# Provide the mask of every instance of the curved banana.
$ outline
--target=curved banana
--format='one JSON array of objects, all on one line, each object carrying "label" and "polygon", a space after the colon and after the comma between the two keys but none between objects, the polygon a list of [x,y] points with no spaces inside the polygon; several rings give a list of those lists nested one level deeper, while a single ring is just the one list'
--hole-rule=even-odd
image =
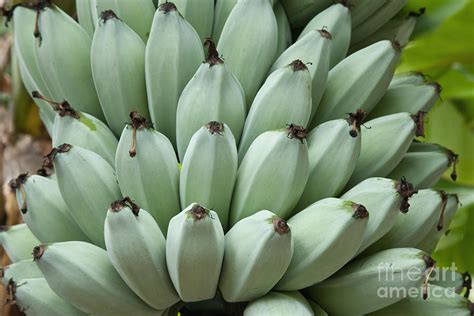
[{"label": "curved banana", "polygon": [[176,116],[176,132],[178,153],[181,162],[182,162],[190,140],[196,131],[197,131],[204,125],[211,121],[223,122],[229,126],[235,138],[236,143],[239,142],[245,120],[246,112],[246,102],[244,93],[242,87],[237,79],[230,70],[227,64],[219,55],[212,40],[207,40],[205,43],[208,49],[207,61],[201,65],[193,77],[185,87],[179,99]]},{"label": "curved banana", "polygon": [[292,122],[297,125],[303,126],[307,126],[312,112],[312,79],[307,67],[301,60],[295,60],[290,64],[271,73],[257,94],[253,102],[245,122],[241,140],[239,146],[239,160],[241,161],[252,143],[259,135],[267,131],[283,128],[287,122]]},{"label": "curved banana", "polygon": [[34,46],[34,52],[40,73],[51,95],[54,100],[67,100],[75,106],[77,110],[88,113],[102,120],[104,118],[93,82],[92,76],[90,52],[91,44],[91,38],[82,27],[63,11],[54,5],[39,11],[38,22],[39,27],[35,33],[38,38]]},{"label": "curved banana", "polygon": [[168,137],[176,147],[176,111],[180,94],[193,76],[204,59],[203,50],[199,36],[193,28],[181,15],[174,4],[169,2],[160,5],[154,17],[149,40],[146,47],[145,60],[145,70],[149,112],[156,129]]},{"label": "curved banana", "polygon": [[[466,272],[467,273],[462,273],[458,272],[454,269],[448,268],[441,268],[436,270],[429,283],[433,285],[441,286],[441,287],[450,289],[456,293],[461,294],[465,288],[468,288],[472,281],[470,279],[470,274]],[[469,290],[467,290],[468,295]]]},{"label": "curved banana", "polygon": [[34,259],[52,290],[62,298],[87,314],[110,316],[115,315],[119,316],[134,315],[161,315],[160,311],[152,309],[136,296],[126,285],[111,263],[105,250],[89,243],[75,241],[36,246],[33,251]]},{"label": "curved banana", "polygon": [[11,280],[17,282],[23,279],[31,279],[44,278],[41,272],[33,260],[29,259],[21,260],[4,267],[0,270],[0,275],[2,279],[3,284],[6,285]]},{"label": "curved banana", "polygon": [[408,202],[410,197],[414,195],[417,191],[413,189],[413,186],[405,180],[398,181],[382,178],[370,178],[357,185],[340,197],[341,199],[348,200],[364,205],[370,214],[369,220],[363,241],[357,253],[361,252],[369,246],[384,236],[394,225],[400,212],[407,213],[410,206]]},{"label": "curved banana", "polygon": [[379,0],[375,1],[371,0],[350,0],[351,7],[352,27],[355,27],[360,24],[375,13],[379,9],[386,4],[387,0]]},{"label": "curved banana", "polygon": [[456,180],[457,176],[456,171],[456,165],[458,161],[458,156],[454,152],[439,145],[421,142],[414,142],[410,147],[408,151],[398,165],[390,173],[387,177],[393,179],[398,179],[405,177],[411,181],[415,188],[420,189],[424,189],[432,187],[437,183],[445,172],[452,166],[453,170],[451,174],[451,179]]},{"label": "curved banana", "polygon": [[232,10],[237,3],[238,0],[216,0],[215,2],[214,17],[212,35],[212,39],[216,42],[218,42],[225,24]]},{"label": "curved banana", "polygon": [[292,43],[292,34],[290,25],[284,8],[280,2],[276,2],[274,6],[274,12],[276,19],[278,31],[278,39],[276,56],[278,56],[286,50]]},{"label": "curved banana", "polygon": [[108,124],[116,136],[120,135],[131,111],[137,111],[149,119],[145,78],[145,45],[137,34],[116,16],[114,12],[109,10],[101,13],[97,27],[93,37],[91,51],[91,63],[94,82],[103,111]]},{"label": "curved banana", "polygon": [[[330,278],[306,290],[305,295],[314,300],[326,311],[330,314],[351,315],[366,314],[393,304],[408,296],[408,289],[421,286],[426,280],[425,272],[433,269],[435,263],[433,259],[420,250],[412,248],[399,248],[386,250],[365,258],[355,260],[347,265]],[[395,293],[390,289],[398,289]]]},{"label": "curved banana", "polygon": [[230,225],[234,225],[238,221],[263,209],[268,209],[283,218],[288,218],[303,192],[308,176],[309,164],[308,147],[305,141],[306,132],[304,128],[290,124],[286,130],[270,131],[264,133],[257,137],[248,150],[239,167],[231,204]]},{"label": "curved banana", "polygon": [[364,206],[348,201],[333,198],[329,198],[318,201],[291,218],[288,223],[292,230],[292,237],[294,241],[294,251],[290,265],[281,279],[274,288],[283,291],[299,290],[323,281],[344,266],[357,252],[363,240],[368,221],[369,215]]},{"label": "curved banana", "polygon": [[411,72],[407,72],[395,74],[391,82],[389,87],[391,88],[403,85],[419,85],[428,83],[427,76],[420,72],[413,71]]},{"label": "curved banana", "polygon": [[252,300],[264,295],[270,291],[282,276],[288,267],[293,253],[293,241],[290,229],[286,222],[270,211],[263,210],[243,219],[236,224],[232,228],[225,236],[225,252],[219,284],[220,291],[227,302],[236,302]]},{"label": "curved banana", "polygon": [[[245,92],[247,107],[249,108],[269,69],[276,56],[278,37],[278,28],[274,12],[271,4],[269,0],[244,0],[238,2],[232,10],[225,24],[218,42],[217,50],[222,54],[223,58],[242,85]],[[236,43],[243,49],[236,49]]]},{"label": "curved banana", "polygon": [[166,234],[169,220],[181,210],[179,195],[179,170],[177,158],[170,141],[162,134],[154,130],[149,122],[135,112],[131,112],[131,122],[124,129],[118,145],[115,163],[118,181],[123,195],[130,197],[150,213],[159,225],[162,232]]},{"label": "curved banana", "polygon": [[313,30],[315,30],[327,28],[332,36],[332,45],[330,53],[330,68],[333,67],[346,57],[349,48],[351,33],[351,12],[352,12],[345,2],[344,2],[334,4],[318,14],[309,22],[298,37],[297,41],[301,40],[304,36]]},{"label": "curved banana", "polygon": [[342,118],[347,113],[351,113],[360,108],[369,113],[384,95],[389,85],[401,55],[401,49],[398,44],[386,40],[378,42],[355,53],[347,57],[334,67],[329,73],[327,85],[315,116],[313,126],[332,119]]},{"label": "curved banana", "polygon": [[[216,295],[224,253],[224,232],[217,213],[209,210],[195,203],[193,203],[186,208],[172,219],[169,226],[166,243],[166,260],[170,277],[181,299],[185,302],[195,302],[213,299]],[[200,271],[195,271],[198,266]]]},{"label": "curved banana", "polygon": [[31,249],[40,243],[36,237],[32,233],[26,224],[19,224],[8,227],[0,227],[0,245],[1,245],[11,261],[14,263],[22,260],[31,259]]},{"label": "curved banana", "polygon": [[320,0],[316,1],[312,0],[280,0],[285,9],[287,13],[290,23],[293,28],[297,28],[302,27],[308,23],[316,14],[322,11],[331,5],[334,2],[330,0]]},{"label": "curved banana", "polygon": [[404,112],[385,116],[374,119],[365,123],[366,128],[362,129],[361,134],[362,139],[361,152],[353,174],[347,185],[349,188],[370,177],[386,177],[400,163],[413,141],[415,137],[424,137],[424,112],[419,112],[415,115]]},{"label": "curved banana", "polygon": [[317,110],[326,85],[330,63],[330,55],[332,44],[332,35],[327,31],[323,29],[319,30],[316,29],[311,31],[300,40],[296,42],[282,53],[275,62],[270,70],[270,74],[280,68],[285,67],[296,60],[300,60],[305,63],[311,75],[312,81],[312,102],[310,122]]},{"label": "curved banana", "polygon": [[328,316],[328,314],[317,304],[312,300],[308,298],[306,298],[308,301],[315,315],[316,316]]},{"label": "curved banana", "polygon": [[209,122],[208,124],[197,131],[192,138],[182,164],[179,183],[180,191],[181,207],[183,208],[195,202],[200,204],[216,212],[224,230],[227,231],[230,205],[236,177],[237,173],[238,163],[237,151],[235,140],[229,127],[223,123],[215,122]]},{"label": "curved banana", "polygon": [[84,30],[88,33],[91,38],[93,37],[97,22],[98,16],[97,18],[96,5],[96,0],[83,0],[79,1],[76,1],[76,10],[79,24],[81,25]]},{"label": "curved banana", "polygon": [[91,151],[80,147],[67,144],[63,144],[53,150],[50,159],[53,160],[60,192],[66,204],[71,212],[72,217],[82,230],[93,243],[101,247],[105,246],[103,230],[106,211],[111,202],[119,199],[122,195],[119,188],[113,167],[98,155]]},{"label": "curved banana", "polygon": [[289,292],[274,292],[272,291],[264,296],[253,301],[248,304],[243,312],[243,316],[262,316],[266,315],[277,316],[295,315],[302,316],[313,316],[315,315],[309,303],[299,291]]},{"label": "curved banana", "polygon": [[158,225],[150,214],[133,203],[130,198],[124,198],[112,203],[107,213],[104,226],[105,241],[108,255],[112,264],[130,289],[146,303],[156,309],[161,310],[169,307],[178,302],[179,298],[171,282],[166,265],[166,240]]},{"label": "curved banana", "polygon": [[335,120],[323,123],[311,131],[307,136],[309,156],[309,177],[302,195],[295,209],[300,210],[321,199],[329,197],[338,196],[344,188],[352,173],[356,165],[360,153],[361,145],[360,126],[363,122],[365,114],[362,110],[352,114],[346,119]]}]

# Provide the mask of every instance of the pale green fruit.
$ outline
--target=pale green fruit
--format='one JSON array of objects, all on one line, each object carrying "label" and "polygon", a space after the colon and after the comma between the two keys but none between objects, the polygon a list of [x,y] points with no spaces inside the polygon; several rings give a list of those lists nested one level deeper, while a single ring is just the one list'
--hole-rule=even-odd
[{"label": "pale green fruit", "polygon": [[12,262],[17,262],[22,260],[31,259],[31,249],[41,243],[32,233],[29,229],[26,224],[17,224],[0,230],[0,244]]},{"label": "pale green fruit", "polygon": [[260,298],[249,303],[245,309],[243,315],[246,316],[262,316],[266,315],[279,316],[293,315],[306,316],[314,316],[315,314],[307,300],[299,292],[295,291],[296,292],[271,292]]}]

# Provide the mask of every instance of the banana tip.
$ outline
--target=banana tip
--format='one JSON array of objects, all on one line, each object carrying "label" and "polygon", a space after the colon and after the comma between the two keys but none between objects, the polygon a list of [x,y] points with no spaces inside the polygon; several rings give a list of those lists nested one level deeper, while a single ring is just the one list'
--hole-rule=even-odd
[{"label": "banana tip", "polygon": [[33,248],[33,252],[32,253],[34,262],[35,261],[37,261],[42,258],[43,255],[46,250],[47,246],[45,245],[40,245]]}]

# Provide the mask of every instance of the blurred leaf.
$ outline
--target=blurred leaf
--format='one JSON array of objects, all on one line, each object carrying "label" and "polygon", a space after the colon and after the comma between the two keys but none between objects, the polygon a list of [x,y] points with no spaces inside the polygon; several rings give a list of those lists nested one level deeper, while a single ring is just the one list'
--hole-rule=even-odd
[{"label": "blurred leaf", "polygon": [[445,98],[463,99],[468,98],[474,99],[474,74],[462,65],[458,64],[454,64],[453,67],[438,79],[437,80],[443,88],[442,96]]}]

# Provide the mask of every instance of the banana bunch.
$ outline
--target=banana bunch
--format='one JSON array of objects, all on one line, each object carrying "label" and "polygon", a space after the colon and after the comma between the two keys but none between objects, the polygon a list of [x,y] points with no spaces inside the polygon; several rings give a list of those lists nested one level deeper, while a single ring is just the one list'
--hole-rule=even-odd
[{"label": "banana bunch", "polygon": [[[0,229],[0,242],[13,263],[2,270],[2,279],[7,291],[7,303],[18,305],[27,315],[257,315],[416,315],[469,315],[472,304],[462,295],[471,284],[468,277],[457,273],[452,279],[443,278],[430,255],[448,228],[460,204],[456,195],[432,188],[451,167],[451,180],[456,180],[457,154],[442,146],[418,141],[424,133],[424,118],[440,97],[441,86],[416,72],[393,74],[421,11],[404,18],[397,15],[407,0],[355,0],[351,1],[307,0],[155,0],[76,0],[78,23],[49,0],[22,0],[4,12],[13,19],[15,49],[23,82],[40,109],[40,115],[52,139],[53,148],[36,174],[22,174],[10,182],[25,223]],[[384,294],[398,288],[397,296]],[[419,298],[406,294],[416,289]]]}]

